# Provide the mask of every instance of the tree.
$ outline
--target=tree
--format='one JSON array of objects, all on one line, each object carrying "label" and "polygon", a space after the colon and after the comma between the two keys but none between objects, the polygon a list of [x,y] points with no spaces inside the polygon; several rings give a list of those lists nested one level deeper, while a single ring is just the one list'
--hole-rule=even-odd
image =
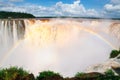
[{"label": "tree", "polygon": [[105,75],[110,76],[114,76],[115,75],[113,71],[110,69],[108,69],[105,73]]},{"label": "tree", "polygon": [[118,56],[120,53],[120,49],[118,50],[112,50],[110,54],[110,58],[114,58]]},{"label": "tree", "polygon": [[29,75],[28,74],[28,72],[24,70],[22,69],[24,68],[13,67],[9,67],[11,68],[1,69],[0,70],[0,79],[5,80],[14,80],[18,75],[22,77]]},{"label": "tree", "polygon": [[49,71],[44,71],[39,73],[39,76],[37,76],[37,80],[40,80],[44,78],[57,76],[61,77],[62,76],[58,74],[60,73],[56,73],[52,71],[47,70]]},{"label": "tree", "polygon": [[6,18],[34,18],[36,17],[31,14],[27,13],[15,12],[10,12],[0,11],[0,18],[3,18],[1,19]]}]

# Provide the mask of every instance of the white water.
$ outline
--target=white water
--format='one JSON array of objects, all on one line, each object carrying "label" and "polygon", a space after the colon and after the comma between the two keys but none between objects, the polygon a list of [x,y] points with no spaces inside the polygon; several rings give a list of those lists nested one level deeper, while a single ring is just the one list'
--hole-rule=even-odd
[{"label": "white water", "polygon": [[64,76],[74,76],[75,73],[80,71],[84,71],[87,67],[94,64],[103,62],[109,58],[109,55],[112,49],[118,49],[120,45],[119,38],[120,40],[119,35],[120,31],[118,30],[119,28],[120,30],[119,24],[117,28],[117,29],[112,27],[110,26],[114,23],[118,23],[119,21],[96,20],[85,20],[65,19],[52,19],[49,21],[43,21],[37,20],[33,19],[35,20],[24,20],[24,25],[23,22],[19,20],[15,21],[16,20],[11,21],[11,22],[7,20],[3,21],[1,19],[0,24],[0,67],[16,66],[14,65],[20,66],[32,72],[36,75],[41,71],[48,70],[52,70],[56,72],[58,72]]}]

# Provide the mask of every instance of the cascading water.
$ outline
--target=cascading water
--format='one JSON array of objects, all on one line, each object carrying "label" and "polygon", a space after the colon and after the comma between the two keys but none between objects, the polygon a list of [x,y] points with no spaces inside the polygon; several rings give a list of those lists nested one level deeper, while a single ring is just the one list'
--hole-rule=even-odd
[{"label": "cascading water", "polygon": [[[75,73],[80,71],[84,71],[86,67],[90,66],[90,65],[102,62],[108,59],[109,58],[109,54],[112,49],[118,49],[120,45],[120,41],[119,43],[120,38],[119,33],[120,35],[120,25],[119,21],[96,20],[73,19],[54,19],[38,20],[34,19],[30,20],[29,19],[21,20],[17,19],[19,20],[0,20],[0,67],[5,67],[17,65],[27,69],[36,74],[41,71],[46,70],[52,70],[58,72],[59,72],[65,76],[74,76]],[[117,25],[113,27],[112,25],[116,23]]]},{"label": "cascading water", "polygon": [[1,31],[0,38],[0,42],[1,46],[0,47],[4,47],[2,48],[6,47],[5,48],[11,45],[12,47],[12,44],[16,42],[20,39],[23,38],[25,30],[24,31],[25,28],[23,20],[0,20],[0,33]]},{"label": "cascading water", "polygon": [[24,21],[22,20],[0,20],[0,60],[1,62],[3,57],[4,59],[5,53],[6,53],[13,47],[16,42],[18,42],[18,40],[23,39],[25,30]]}]

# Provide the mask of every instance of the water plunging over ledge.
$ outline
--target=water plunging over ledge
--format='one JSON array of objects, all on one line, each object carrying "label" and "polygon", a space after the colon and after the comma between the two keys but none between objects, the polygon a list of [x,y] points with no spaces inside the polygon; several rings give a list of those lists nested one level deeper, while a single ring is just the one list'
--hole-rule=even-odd
[{"label": "water plunging over ledge", "polygon": [[58,72],[59,72],[65,76],[74,76],[75,73],[80,71],[84,71],[88,66],[98,63],[103,62],[109,58],[110,51],[113,49],[118,49],[120,46],[120,21],[114,20],[109,20],[85,19],[70,19],[64,18],[66,19],[60,19],[55,18],[51,19],[7,19],[0,20],[0,67],[17,66],[15,65],[20,66],[36,74],[41,71],[48,70],[52,70]]}]

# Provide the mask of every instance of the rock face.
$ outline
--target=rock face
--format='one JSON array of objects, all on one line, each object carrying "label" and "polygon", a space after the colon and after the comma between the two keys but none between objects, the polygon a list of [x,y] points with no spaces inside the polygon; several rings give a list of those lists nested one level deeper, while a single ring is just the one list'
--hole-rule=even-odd
[{"label": "rock face", "polygon": [[120,41],[120,34],[119,36],[120,32],[120,22],[116,22],[110,25],[110,31],[112,34],[112,35],[116,36]]},{"label": "rock face", "polygon": [[97,72],[105,74],[103,73],[105,72],[109,69],[113,70],[113,72],[117,75],[119,75],[120,73],[120,58],[119,60],[120,55],[115,58],[110,59],[107,61],[103,63],[94,65],[87,68],[86,71],[87,73],[92,72]]},{"label": "rock face", "polygon": [[113,70],[119,75],[120,75],[120,67],[115,67],[117,68],[112,67]]}]

